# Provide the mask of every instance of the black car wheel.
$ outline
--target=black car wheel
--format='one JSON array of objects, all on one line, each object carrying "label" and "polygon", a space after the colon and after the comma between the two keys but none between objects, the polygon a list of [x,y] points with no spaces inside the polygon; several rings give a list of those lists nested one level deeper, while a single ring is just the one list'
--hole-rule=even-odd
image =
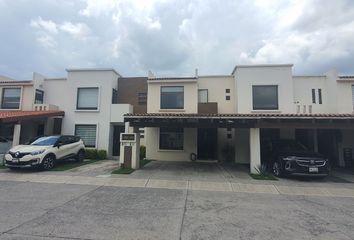
[{"label": "black car wheel", "polygon": [[85,151],[84,150],[80,150],[77,155],[76,157],[76,161],[78,162],[82,162],[84,160],[85,156]]},{"label": "black car wheel", "polygon": [[54,164],[55,160],[54,156],[50,155],[49,155],[45,157],[42,162],[42,169],[45,170],[49,170],[53,168],[55,163]]},{"label": "black car wheel", "polygon": [[278,177],[280,177],[284,174],[283,173],[281,166],[279,162],[274,162],[273,165],[273,174]]}]

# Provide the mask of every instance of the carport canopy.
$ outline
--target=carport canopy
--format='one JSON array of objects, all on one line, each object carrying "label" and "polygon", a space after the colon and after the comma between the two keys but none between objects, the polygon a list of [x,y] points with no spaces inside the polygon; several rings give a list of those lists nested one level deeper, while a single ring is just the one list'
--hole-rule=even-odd
[{"label": "carport canopy", "polygon": [[129,123],[130,127],[158,127],[171,126],[191,128],[201,128],[205,127],[214,128],[287,128],[291,127],[296,128],[316,128],[333,129],[354,128],[354,114],[284,114],[264,113],[242,114],[200,114],[178,113],[147,113],[143,114],[124,114],[124,121]]},{"label": "carport canopy", "polygon": [[0,111],[0,123],[8,123],[19,122],[22,120],[27,120],[31,119],[49,117],[53,117],[64,116],[64,111],[59,111],[55,110],[57,111]]}]

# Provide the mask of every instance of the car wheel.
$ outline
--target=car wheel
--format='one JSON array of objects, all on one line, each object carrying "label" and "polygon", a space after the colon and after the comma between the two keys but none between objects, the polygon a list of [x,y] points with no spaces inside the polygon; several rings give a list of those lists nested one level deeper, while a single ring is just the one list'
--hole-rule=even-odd
[{"label": "car wheel", "polygon": [[273,165],[273,174],[278,177],[280,177],[284,174],[281,172],[283,172],[281,168],[281,166],[279,162],[274,162]]},{"label": "car wheel", "polygon": [[55,159],[53,155],[49,155],[45,157],[42,162],[42,169],[45,170],[49,170],[53,168],[55,163]]},{"label": "car wheel", "polygon": [[76,157],[76,161],[78,162],[82,162],[84,160],[85,156],[85,152],[82,150],[80,150],[77,155]]}]

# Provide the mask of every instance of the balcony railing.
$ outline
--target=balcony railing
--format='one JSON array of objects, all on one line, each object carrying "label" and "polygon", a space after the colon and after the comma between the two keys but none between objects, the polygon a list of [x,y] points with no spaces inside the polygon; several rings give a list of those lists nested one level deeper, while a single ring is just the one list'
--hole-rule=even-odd
[{"label": "balcony railing", "polygon": [[217,102],[210,102],[208,103],[198,103],[198,114],[217,114],[218,112],[218,107]]},{"label": "balcony railing", "polygon": [[33,107],[33,111],[45,111],[58,110],[59,108],[58,106],[50,104],[34,104]]}]

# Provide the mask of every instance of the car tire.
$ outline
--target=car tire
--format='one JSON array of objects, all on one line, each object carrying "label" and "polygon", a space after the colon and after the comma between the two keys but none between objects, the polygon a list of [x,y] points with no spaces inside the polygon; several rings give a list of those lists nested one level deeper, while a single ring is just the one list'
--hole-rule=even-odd
[{"label": "car tire", "polygon": [[85,151],[84,150],[80,150],[77,155],[76,157],[76,161],[79,162],[83,162],[85,157]]},{"label": "car tire", "polygon": [[283,175],[283,171],[281,165],[278,161],[275,161],[273,164],[272,168],[273,174],[277,177],[282,177]]},{"label": "car tire", "polygon": [[45,156],[43,160],[41,166],[43,171],[44,170],[49,170],[53,168],[55,164],[55,157],[52,155],[48,155],[46,156]]}]

